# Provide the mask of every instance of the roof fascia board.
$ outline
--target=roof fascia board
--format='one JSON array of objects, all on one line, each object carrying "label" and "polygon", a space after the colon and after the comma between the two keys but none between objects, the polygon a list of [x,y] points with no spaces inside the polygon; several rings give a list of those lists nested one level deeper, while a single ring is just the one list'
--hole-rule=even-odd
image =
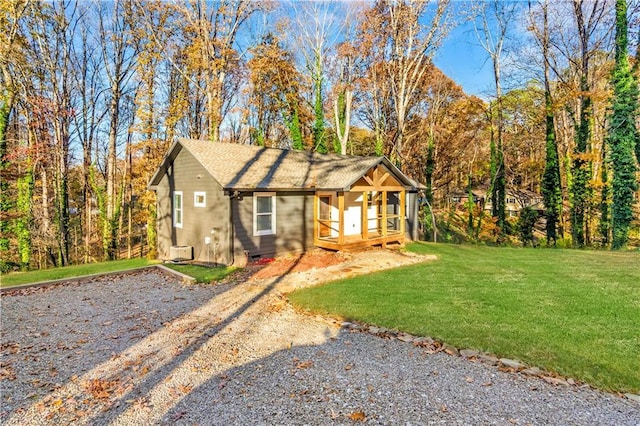
[{"label": "roof fascia board", "polygon": [[173,161],[177,156],[183,146],[180,144],[179,140],[175,140],[172,145],[165,155],[162,161],[154,174],[149,181],[147,188],[152,190],[156,190],[162,178],[165,174],[168,168],[169,163]]}]

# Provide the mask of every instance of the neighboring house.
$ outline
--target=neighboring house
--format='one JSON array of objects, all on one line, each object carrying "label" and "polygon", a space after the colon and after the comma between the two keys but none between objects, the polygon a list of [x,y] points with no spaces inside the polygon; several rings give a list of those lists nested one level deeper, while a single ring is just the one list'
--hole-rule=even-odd
[{"label": "neighboring house", "polygon": [[[544,211],[544,204],[542,195],[526,190],[517,190],[507,189],[505,197],[505,213],[507,217],[517,217],[522,209],[526,207],[530,207],[542,214]],[[488,195],[484,210],[491,211],[492,206],[490,197]]]},{"label": "neighboring house", "polygon": [[268,257],[287,252],[300,252],[315,246],[336,250],[364,247],[417,239],[418,227],[417,184],[401,173],[386,157],[366,157],[334,155],[180,138],[171,147],[148,185],[157,192],[158,252],[161,259],[194,259],[224,264],[242,263],[253,258]]},{"label": "neighboring house", "polygon": [[[466,206],[469,200],[469,193],[464,191],[454,191],[449,196],[450,202],[454,204],[458,204]],[[485,191],[479,190],[472,190],[473,201],[476,206],[482,207],[485,201]]]},{"label": "neighboring house", "polygon": [[[526,207],[532,207],[541,214],[544,212],[544,207],[542,195],[526,190],[517,190],[507,189],[505,200],[505,213],[507,217],[517,217],[522,209]],[[484,207],[485,211],[491,212],[492,208],[491,197],[485,190],[477,189],[472,190],[474,204],[480,207]],[[454,191],[449,196],[449,200],[454,204],[464,206],[468,203],[469,197],[468,192],[460,191]]]}]

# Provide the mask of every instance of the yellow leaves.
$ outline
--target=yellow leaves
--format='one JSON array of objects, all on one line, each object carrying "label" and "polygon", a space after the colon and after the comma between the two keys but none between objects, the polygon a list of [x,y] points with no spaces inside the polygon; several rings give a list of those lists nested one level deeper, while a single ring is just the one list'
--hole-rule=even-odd
[{"label": "yellow leaves", "polygon": [[348,418],[354,421],[358,422],[362,422],[366,421],[366,416],[364,412],[359,410],[347,415]]}]

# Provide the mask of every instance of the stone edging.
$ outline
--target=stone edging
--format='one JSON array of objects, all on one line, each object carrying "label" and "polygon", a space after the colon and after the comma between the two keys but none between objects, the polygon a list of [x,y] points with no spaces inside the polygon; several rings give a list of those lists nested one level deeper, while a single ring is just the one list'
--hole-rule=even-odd
[{"label": "stone edging", "polygon": [[183,284],[193,284],[197,281],[194,278],[160,264],[155,264],[146,266],[109,272],[86,275],[75,277],[64,278],[53,280],[37,282],[7,287],[0,287],[0,294],[7,293],[13,291],[31,288],[44,287],[52,285],[68,283],[81,283],[88,282],[101,277],[113,276],[138,272],[151,269],[156,269],[166,274],[172,275],[180,279]]},{"label": "stone edging", "polygon": [[[531,377],[537,377],[554,386],[572,386],[591,389],[597,389],[588,384],[576,380],[572,378],[566,378],[550,372],[544,371],[537,367],[528,366],[520,361],[506,358],[499,358],[492,354],[484,353],[471,349],[460,349],[441,341],[436,340],[430,337],[421,337],[398,331],[361,323],[342,321],[330,318],[319,316],[316,317],[344,329],[355,332],[361,332],[388,339],[393,339],[412,344],[417,347],[423,348],[426,352],[431,353],[443,352],[451,356],[461,357],[473,362],[479,362],[492,366],[497,366],[500,371],[516,373]],[[640,404],[640,395],[629,393],[616,393],[614,394]]]}]

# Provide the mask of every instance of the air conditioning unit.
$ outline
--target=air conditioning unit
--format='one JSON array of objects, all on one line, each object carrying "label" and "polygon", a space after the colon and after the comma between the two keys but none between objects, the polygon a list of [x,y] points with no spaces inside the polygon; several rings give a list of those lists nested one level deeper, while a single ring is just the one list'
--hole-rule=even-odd
[{"label": "air conditioning unit", "polygon": [[182,261],[193,260],[193,246],[171,246],[169,255],[171,261],[176,261],[174,262]]}]

